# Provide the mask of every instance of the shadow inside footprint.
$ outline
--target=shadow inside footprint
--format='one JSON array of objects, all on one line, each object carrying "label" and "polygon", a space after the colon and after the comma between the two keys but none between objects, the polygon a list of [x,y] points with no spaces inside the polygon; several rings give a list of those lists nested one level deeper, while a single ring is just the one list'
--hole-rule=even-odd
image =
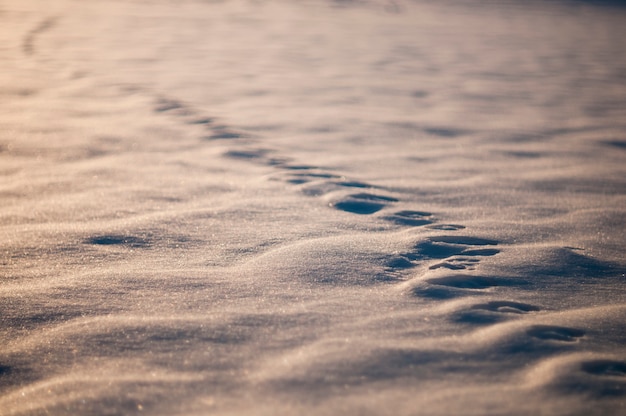
[{"label": "shadow inside footprint", "polygon": [[215,120],[211,118],[201,118],[199,119],[195,119],[188,122],[188,124],[202,124],[200,125],[212,124]]},{"label": "shadow inside footprint", "polygon": [[468,269],[473,270],[479,261],[478,259],[462,257],[447,259],[443,262],[439,263],[429,266],[429,270],[434,270],[444,268],[451,270],[461,270]]},{"label": "shadow inside footprint", "polygon": [[436,225],[431,225],[427,227],[427,228],[431,229],[449,231],[454,231],[463,229],[467,228],[465,226],[454,224],[434,224]]},{"label": "shadow inside footprint", "polygon": [[510,301],[492,301],[484,304],[473,305],[471,309],[478,310],[484,310],[501,313],[525,314],[526,313],[540,310],[540,308],[533,305],[522,303]]},{"label": "shadow inside footprint", "polygon": [[342,182],[337,182],[335,183],[339,186],[345,187],[360,188],[373,188],[373,186],[369,184],[361,182],[355,181],[340,181]]},{"label": "shadow inside footprint", "polygon": [[319,169],[319,167],[310,165],[303,165],[287,164],[280,167],[283,169],[297,171],[313,170],[318,169]]},{"label": "shadow inside footprint", "polygon": [[157,104],[154,110],[157,112],[166,112],[168,111],[180,109],[184,107],[182,103],[178,101],[169,99],[160,99],[157,103]]},{"label": "shadow inside footprint", "polygon": [[290,184],[297,185],[301,185],[310,182],[309,180],[302,178],[294,178],[292,179],[288,179],[286,182]]},{"label": "shadow inside footprint", "polygon": [[221,131],[217,131],[213,134],[204,138],[207,140],[223,140],[238,139],[243,137],[243,135],[242,134],[230,131],[223,130]]},{"label": "shadow inside footprint", "polygon": [[399,201],[395,198],[391,197],[372,194],[366,193],[360,193],[351,195],[349,196],[352,198],[363,200],[378,201],[395,202]]},{"label": "shadow inside footprint", "polygon": [[408,255],[412,260],[425,259],[445,259],[449,257],[457,255],[472,256],[492,256],[500,252],[497,248],[471,248],[467,246],[475,246],[494,245],[498,243],[494,240],[491,240],[473,237],[461,236],[437,236],[435,237],[430,237],[426,240],[418,243],[415,247],[414,252]]},{"label": "shadow inside footprint", "polygon": [[468,236],[438,236],[434,237],[430,237],[429,240],[433,242],[437,242],[453,244],[466,245],[476,245],[480,246],[489,245],[496,245],[499,243],[495,240]]},{"label": "shadow inside footprint", "polygon": [[466,250],[461,254],[468,256],[493,256],[499,253],[501,251],[497,249],[474,249],[472,250]]},{"label": "shadow inside footprint", "polygon": [[85,240],[85,243],[89,244],[98,245],[120,245],[127,246],[135,248],[144,248],[150,246],[150,242],[144,238],[132,236],[112,235],[103,235],[91,237]]},{"label": "shadow inside footprint", "polygon": [[365,215],[372,214],[384,208],[385,206],[384,204],[366,201],[360,201],[348,200],[346,201],[342,201],[334,204],[335,208],[344,211],[356,214]]},{"label": "shadow inside footprint", "polygon": [[600,376],[609,376],[626,377],[626,362],[615,361],[613,360],[599,359],[601,360],[594,360],[588,361],[581,363],[581,368],[584,372],[595,375]]},{"label": "shadow inside footprint", "polygon": [[425,128],[422,130],[428,134],[440,137],[449,138],[454,138],[467,133],[463,130],[455,129],[451,128]]},{"label": "shadow inside footprint", "polygon": [[428,283],[442,286],[446,286],[455,288],[464,289],[480,290],[503,285],[500,279],[483,276],[459,275],[451,275],[449,276],[440,277],[426,280]]},{"label": "shadow inside footprint", "polygon": [[335,174],[327,173],[319,173],[312,172],[308,173],[304,173],[296,174],[291,175],[294,176],[313,179],[327,179],[340,178],[340,176]]},{"label": "shadow inside footprint", "polygon": [[580,372],[576,372],[565,375],[558,381],[557,388],[569,394],[574,394],[579,395],[584,394],[588,397],[600,398],[622,398],[626,397],[626,362],[609,359],[596,359],[594,360],[582,361],[579,365]]},{"label": "shadow inside footprint", "polygon": [[366,215],[374,213],[384,208],[388,202],[397,202],[395,198],[365,193],[356,194],[350,195],[343,200],[332,204],[337,209],[348,212],[362,215]]},{"label": "shadow inside footprint", "polygon": [[[0,364],[0,389],[4,392],[11,387],[22,386],[40,379],[40,374],[35,370],[31,368],[20,366],[22,365],[13,365],[9,363]],[[0,413],[5,414],[4,412],[0,412]]]},{"label": "shadow inside footprint", "polygon": [[412,296],[435,300],[446,300],[469,295],[467,291],[459,290],[454,288],[439,286],[433,286],[425,287],[421,286],[421,287],[414,288],[411,292]]},{"label": "shadow inside footprint", "polygon": [[547,340],[551,340],[567,342],[574,342],[585,335],[585,331],[580,329],[556,326],[548,325],[534,325],[525,332],[530,336],[538,339]]},{"label": "shadow inside footprint", "polygon": [[438,244],[431,241],[424,241],[419,243],[415,247],[415,252],[408,254],[412,260],[427,259],[444,259],[452,256],[461,254],[465,251],[465,247],[461,246],[445,244]]},{"label": "shadow inside footprint", "polygon": [[465,264],[460,264],[448,262],[443,262],[445,263],[440,263],[433,265],[428,268],[431,270],[433,270],[441,268],[445,268],[449,270],[463,270],[468,268],[469,267]]},{"label": "shadow inside footprint", "polygon": [[499,322],[513,317],[513,316],[541,310],[533,305],[509,301],[494,301],[472,306],[469,310],[461,311],[456,314],[455,321],[470,324],[489,324]]},{"label": "shadow inside footprint", "polygon": [[394,256],[388,259],[385,264],[390,271],[404,270],[409,269],[415,267],[415,264],[405,257],[400,255],[401,256]]},{"label": "shadow inside footprint", "polygon": [[223,154],[226,157],[238,159],[247,159],[251,160],[256,159],[260,159],[265,158],[268,151],[263,149],[255,149],[253,150],[232,150],[228,151]]},{"label": "shadow inside footprint", "polygon": [[433,222],[428,218],[432,216],[432,213],[421,211],[414,211],[406,210],[397,212],[389,216],[384,217],[385,220],[393,222],[400,225],[413,226],[420,226],[430,224]]},{"label": "shadow inside footprint", "polygon": [[609,146],[611,146],[615,148],[626,150],[626,141],[618,140],[606,140],[608,141],[604,141],[603,143]]}]

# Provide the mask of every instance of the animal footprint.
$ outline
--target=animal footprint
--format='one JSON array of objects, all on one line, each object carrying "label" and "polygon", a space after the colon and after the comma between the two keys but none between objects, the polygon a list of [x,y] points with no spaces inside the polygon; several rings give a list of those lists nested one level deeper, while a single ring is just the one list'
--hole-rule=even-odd
[{"label": "animal footprint", "polygon": [[454,259],[449,259],[444,262],[435,264],[429,267],[430,270],[436,270],[434,269],[444,268],[452,270],[461,270],[466,269],[473,270],[475,265],[480,261],[478,259],[468,258],[452,258]]},{"label": "animal footprint", "polygon": [[181,110],[185,108],[184,104],[176,100],[164,98],[158,100],[156,107],[153,109],[157,112],[166,112],[174,110]]},{"label": "animal footprint", "polygon": [[454,231],[463,229],[467,228],[465,226],[454,224],[435,224],[427,227],[428,228],[436,230],[450,231]]},{"label": "animal footprint", "polygon": [[[445,235],[429,237],[415,245],[414,250],[403,255],[409,260],[414,261],[439,259],[444,261],[429,266],[430,270],[442,269],[456,270],[473,269],[479,264],[479,259],[473,258],[479,256],[491,256],[499,253],[499,249],[483,247],[499,244],[496,240],[467,236],[457,236]],[[457,274],[433,278],[424,281],[428,286],[421,285],[412,291],[415,296],[437,299],[446,299],[473,294],[479,294],[484,290],[492,287],[524,284],[526,282],[510,279],[505,279],[492,277]]]},{"label": "animal footprint", "polygon": [[355,181],[344,180],[342,181],[333,182],[333,183],[339,186],[345,187],[358,188],[373,188],[375,187],[371,185],[363,182]]},{"label": "animal footprint", "polygon": [[455,275],[450,275],[450,276],[428,279],[427,282],[432,284],[450,287],[461,289],[480,290],[503,285],[499,279],[489,277],[481,276]]},{"label": "animal footprint", "polygon": [[474,246],[494,245],[498,244],[495,240],[491,240],[473,237],[463,236],[438,236],[431,237],[426,240],[419,243],[415,246],[414,259],[445,259],[456,255],[471,256],[492,256],[500,252],[499,250],[490,248],[476,249],[470,247]]},{"label": "animal footprint", "polygon": [[472,295],[480,295],[486,293],[486,290],[496,287],[509,286],[517,286],[524,285],[526,282],[516,279],[455,274],[451,275],[428,279],[425,282],[427,286],[422,285],[413,289],[413,295],[416,296],[440,300]]},{"label": "animal footprint", "polygon": [[487,239],[475,237],[467,236],[437,236],[435,237],[430,237],[429,240],[435,242],[447,243],[451,244],[464,245],[479,246],[492,245],[496,245],[499,243],[495,240]]},{"label": "animal footprint", "polygon": [[386,263],[386,265],[389,271],[394,271],[412,268],[416,265],[405,257],[400,255],[401,256],[395,256],[389,259]]},{"label": "animal footprint", "polygon": [[238,139],[246,136],[242,133],[235,132],[222,127],[221,129],[215,129],[211,135],[205,137],[206,140],[225,140]]},{"label": "animal footprint", "polygon": [[531,337],[543,340],[550,340],[566,342],[576,342],[577,340],[585,335],[585,331],[580,329],[556,326],[548,325],[534,325],[525,332]]},{"label": "animal footprint", "polygon": [[320,196],[337,190],[342,187],[355,188],[375,188],[372,185],[365,183],[354,181],[346,181],[342,176],[326,173],[306,175],[300,175],[300,178],[294,179],[298,182],[289,181],[292,183],[306,183],[321,179],[335,179],[333,180],[325,181],[321,183],[314,183],[302,188],[301,190],[305,195],[312,196]]},{"label": "animal footprint", "polygon": [[508,301],[493,301],[488,303],[474,305],[468,310],[457,313],[456,317],[456,321],[464,323],[477,324],[488,324],[498,322],[512,317],[518,315],[539,311],[541,309],[533,305],[523,303]]},{"label": "animal footprint", "polygon": [[149,241],[143,238],[134,236],[112,235],[102,235],[100,236],[96,236],[86,239],[85,243],[89,244],[98,245],[118,245],[131,247],[136,248],[145,248],[151,245]]},{"label": "animal footprint", "polygon": [[[453,255],[474,256],[492,256],[500,252],[494,248],[472,248],[472,246],[498,245],[497,241],[488,239],[466,236],[438,236],[428,238],[427,241],[421,244],[421,248],[426,256],[431,255],[432,258],[445,258]],[[450,253],[446,255],[443,254]]]},{"label": "animal footprint", "polygon": [[199,118],[188,121],[188,124],[195,124],[206,125],[214,123],[215,120],[212,118],[206,117],[204,118]]},{"label": "animal footprint", "polygon": [[390,202],[397,202],[397,199],[390,197],[366,193],[360,193],[358,194],[353,194],[348,196],[342,200],[330,205],[337,209],[356,214],[365,215],[372,214],[382,209]]},{"label": "animal footprint", "polygon": [[414,211],[407,210],[403,211],[400,211],[388,216],[384,217],[384,219],[393,222],[397,224],[409,226],[420,226],[429,224],[433,223],[431,219],[432,215],[431,213],[422,211]]},{"label": "animal footprint", "polygon": [[290,164],[286,164],[281,166],[282,169],[297,171],[303,171],[314,170],[319,169],[319,167],[310,165],[304,165]]},{"label": "animal footprint", "polygon": [[497,279],[488,277],[480,276],[450,275],[426,280],[427,286],[421,286],[414,288],[412,292],[414,296],[440,300],[450,299],[462,296],[483,294],[486,289],[501,285]]},{"label": "animal footprint", "polygon": [[251,150],[231,150],[224,153],[223,156],[235,159],[254,160],[265,160],[268,151],[264,149],[253,149]]},{"label": "animal footprint", "polygon": [[340,179],[341,176],[329,173],[321,173],[311,172],[309,173],[303,173],[291,175],[291,179],[286,180],[290,183],[298,185],[306,184],[300,190],[304,195],[316,197],[324,195],[337,190],[339,188],[337,184],[330,179]]},{"label": "animal footprint", "polygon": [[581,370],[587,373],[599,376],[620,377],[626,377],[626,362],[602,359],[594,360],[588,361],[581,363]]},{"label": "animal footprint", "polygon": [[510,301],[492,301],[487,303],[483,304],[474,305],[471,309],[476,310],[484,310],[493,312],[513,314],[524,314],[529,312],[538,311],[541,309],[533,305],[522,303]]}]

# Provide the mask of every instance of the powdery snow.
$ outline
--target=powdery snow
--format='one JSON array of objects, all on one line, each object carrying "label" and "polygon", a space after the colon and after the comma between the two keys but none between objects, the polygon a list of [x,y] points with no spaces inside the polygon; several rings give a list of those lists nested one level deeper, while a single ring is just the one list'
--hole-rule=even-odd
[{"label": "powdery snow", "polygon": [[352,1],[152,0],[4,0],[0,10],[0,415],[129,414],[176,415],[281,415],[620,414],[626,406],[626,236],[626,10],[608,2]]}]

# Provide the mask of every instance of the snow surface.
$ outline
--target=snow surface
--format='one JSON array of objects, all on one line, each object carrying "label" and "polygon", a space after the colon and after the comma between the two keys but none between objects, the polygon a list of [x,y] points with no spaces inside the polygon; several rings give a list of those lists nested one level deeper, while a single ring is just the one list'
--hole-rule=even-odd
[{"label": "snow surface", "polygon": [[187,0],[2,0],[0,12],[0,415],[150,414],[155,415],[280,415],[623,414],[626,410],[626,13],[617,2]]}]

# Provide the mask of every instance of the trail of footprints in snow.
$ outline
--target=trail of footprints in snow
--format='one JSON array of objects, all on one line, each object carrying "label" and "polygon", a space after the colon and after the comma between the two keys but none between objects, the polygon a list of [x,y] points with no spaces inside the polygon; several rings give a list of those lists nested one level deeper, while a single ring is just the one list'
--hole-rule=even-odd
[{"label": "trail of footprints in snow", "polygon": [[[166,113],[182,118],[189,124],[203,125],[208,133],[203,139],[211,141],[233,140],[234,147],[224,153],[224,157],[272,166],[280,170],[279,180],[297,187],[306,196],[321,197],[335,191],[350,190],[345,196],[328,204],[332,208],[356,215],[372,215],[387,209],[399,200],[394,197],[382,194],[380,187],[331,172],[317,166],[292,163],[291,159],[279,156],[271,149],[250,147],[254,136],[218,123],[215,118],[199,116],[197,112],[177,100],[160,98],[154,108],[155,112]],[[418,282],[410,291],[413,296],[436,301],[442,301],[465,296],[478,296],[493,292],[502,287],[522,287],[529,283],[522,279],[490,277],[473,274],[462,274],[461,270],[471,272],[477,268],[482,258],[499,254],[498,241],[470,236],[443,235],[429,237],[417,243],[411,251],[391,257],[386,264],[390,275],[415,267],[419,264],[426,262],[430,271],[449,271],[454,273],[435,276]],[[454,314],[452,319],[459,323],[474,325],[488,325],[528,314],[540,312],[541,308],[530,304],[507,300],[493,300],[482,303],[478,303]],[[385,214],[379,218],[401,227],[422,227],[442,231],[458,231],[466,228],[462,225],[438,223],[432,213],[419,210],[401,210]],[[586,334],[584,330],[550,325],[533,325],[526,328],[525,335],[531,339],[564,343],[574,343]],[[626,365],[619,362],[597,360],[583,363],[583,371],[592,374],[626,374]]]}]

